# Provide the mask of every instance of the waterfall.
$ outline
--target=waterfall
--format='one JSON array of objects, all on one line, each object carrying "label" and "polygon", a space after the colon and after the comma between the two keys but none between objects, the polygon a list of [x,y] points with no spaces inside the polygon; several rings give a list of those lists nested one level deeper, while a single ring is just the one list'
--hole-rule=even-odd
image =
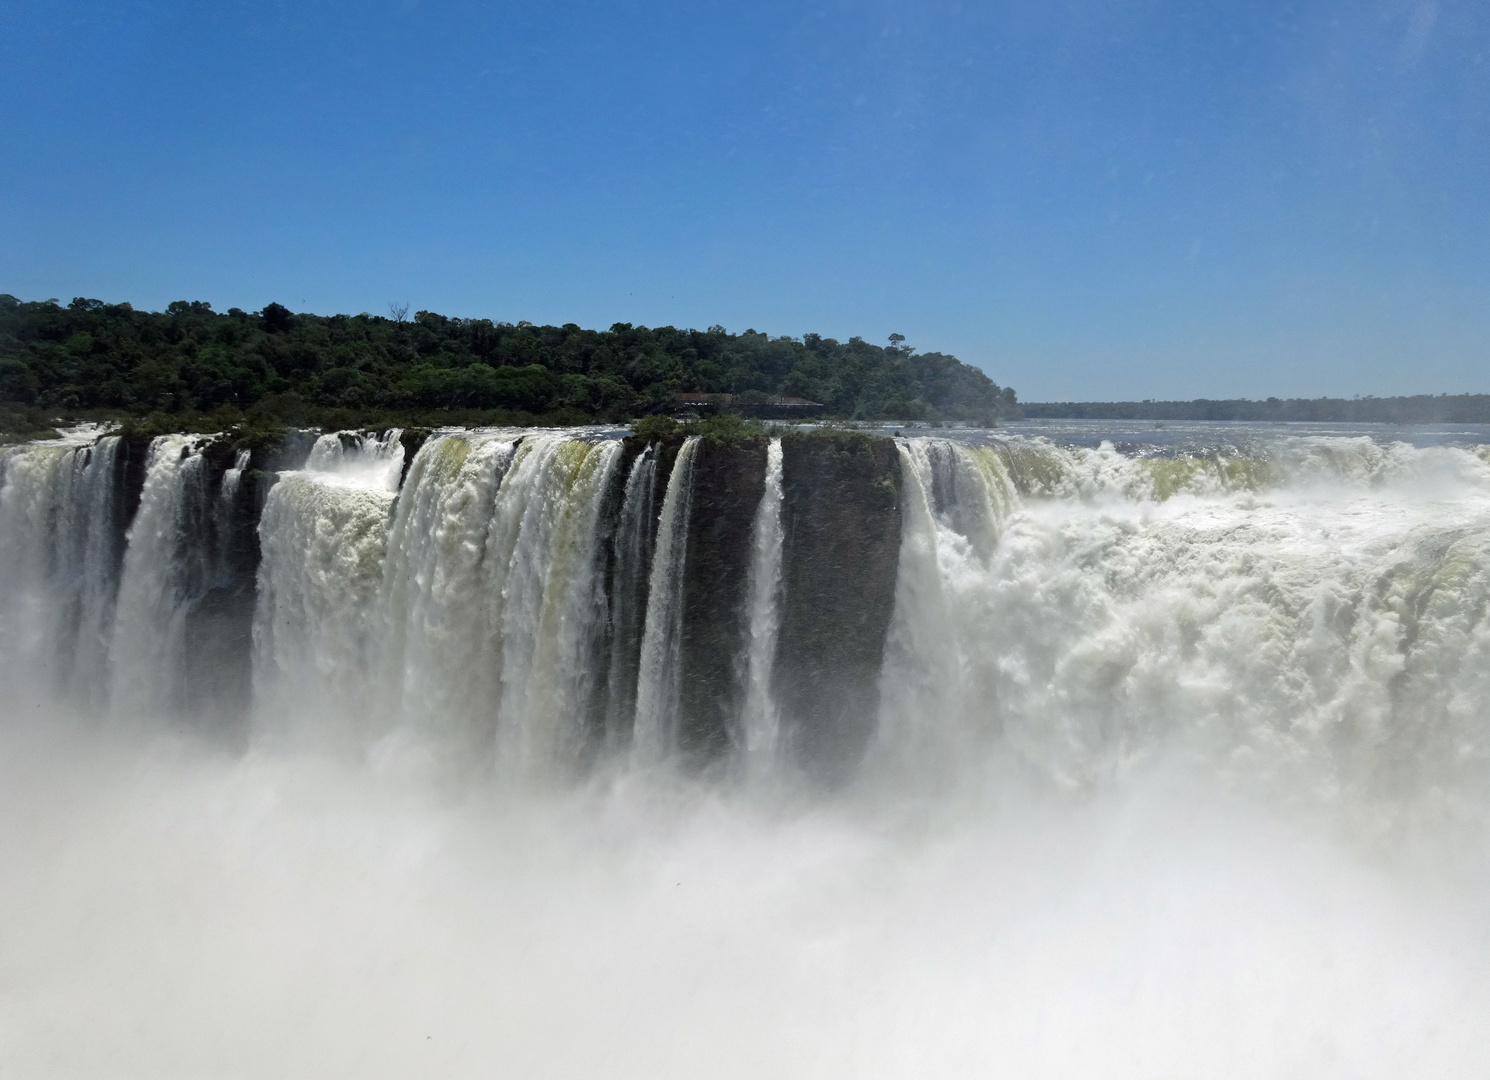
[{"label": "waterfall", "polygon": [[[1482,1075],[1489,1054],[1485,879],[1490,845],[1490,446],[1209,431],[1201,446],[1072,446],[1001,430],[891,439],[849,430],[644,442],[609,428],[432,431],[422,444],[394,433],[303,436],[292,456],[279,435],[101,436],[97,430],[0,450],[0,902],[8,916],[6,1037],[55,1073],[378,1072],[709,1073],[810,1073],[826,1059],[860,1072],[963,1075],[994,1059],[1027,1073],[1153,1075]],[[145,1038],[167,1015],[177,1040]]]},{"label": "waterfall", "polygon": [[551,771],[555,764],[572,761],[585,737],[581,724],[591,684],[590,648],[605,605],[595,540],[598,510],[620,450],[615,441],[597,444],[553,437],[552,442],[537,446],[514,470],[514,480],[526,480],[530,485],[502,591],[503,690],[497,725],[499,763],[505,770],[531,776]]},{"label": "waterfall", "polygon": [[93,447],[73,454],[72,483],[58,517],[59,554],[63,556],[65,590],[72,604],[67,623],[73,651],[67,678],[72,697],[92,707],[102,706],[107,690],[108,660],[113,628],[115,598],[124,551],[122,530],[118,528],[118,458],[121,441],[116,435],[101,438]]},{"label": "waterfall", "polygon": [[614,542],[614,568],[612,577],[610,623],[611,640],[606,673],[607,681],[603,720],[605,741],[613,747],[630,738],[636,710],[636,690],[645,620],[654,535],[657,456],[654,445],[648,445],[634,459],[626,481]]},{"label": "waterfall", "polygon": [[186,703],[186,606],[203,587],[204,541],[195,513],[205,496],[205,461],[197,451],[202,440],[198,436],[170,435],[153,439],[148,452],[145,481],[138,509],[128,532],[109,658],[111,673],[110,705],[116,714],[133,720],[179,713]]},{"label": "waterfall", "polygon": [[[608,746],[654,762],[677,751],[686,648],[724,641],[731,655],[705,654],[688,693],[726,695],[707,723],[737,725],[700,754],[741,756],[767,772],[777,758],[854,761],[872,736],[876,767],[939,777],[1000,750],[1070,786],[1094,785],[1176,742],[1230,770],[1240,761],[1330,799],[1350,790],[1410,790],[1433,770],[1469,781],[1490,763],[1490,745],[1474,719],[1489,690],[1490,456],[1483,448],[1283,436],[1160,454],[1065,446],[1026,437],[863,439],[851,453],[804,435],[700,454],[699,440],[639,447],[587,429],[437,431],[405,468],[401,432],[318,436],[304,467],[259,480],[249,451],[190,434],[152,439],[141,470],[138,443],[92,431],[0,451],[0,659],[14,700],[56,697],[128,718],[213,716],[239,694],[258,734],[363,751],[398,731],[508,777],[564,776]],[[684,564],[739,573],[726,611],[700,607]],[[742,509],[736,485],[762,454],[765,472],[759,501]],[[881,589],[882,613],[866,632],[866,589]]]},{"label": "waterfall", "polygon": [[391,525],[382,588],[384,623],[378,668],[383,696],[397,725],[441,736],[474,750],[490,750],[500,692],[501,654],[496,629],[500,595],[493,588],[486,554],[497,494],[519,444],[513,435],[452,433],[434,436],[426,442],[410,465]]},{"label": "waterfall", "polygon": [[[1460,783],[1490,771],[1490,743],[1469,702],[1490,700],[1490,623],[1490,457],[1484,450],[1375,444],[1367,440],[1277,440],[1260,456],[1128,457],[1106,446],[1088,450],[1018,442],[992,450],[1009,469],[976,460],[975,448],[949,447],[962,460],[958,479],[982,473],[986,487],[948,487],[949,458],[923,439],[902,442],[905,520],[895,610],[882,679],[881,751],[942,778],[960,762],[982,760],[996,743],[1069,787],[1099,786],[1166,747],[1181,746],[1225,772],[1267,777],[1296,799],[1399,798],[1431,774]],[[1010,497],[996,481],[1012,475],[1025,493]],[[986,517],[984,502],[1008,513]]]},{"label": "waterfall", "polygon": [[235,456],[234,465],[225,471],[222,479],[220,493],[220,501],[225,505],[231,506],[237,496],[244,471],[248,468],[251,457],[251,452],[247,450],[240,450]]},{"label": "waterfall", "polygon": [[321,440],[302,472],[284,474],[269,496],[260,527],[263,550],[255,628],[257,697],[268,725],[289,718],[310,739],[367,744],[396,729],[417,734],[464,758],[494,755],[504,774],[545,775],[573,760],[588,737],[582,720],[595,678],[589,658],[606,609],[597,538],[599,511],[619,455],[620,443],[587,441],[559,431],[510,438],[499,433],[449,433],[429,439],[414,460],[399,495],[389,489],[392,440]]},{"label": "waterfall", "polygon": [[45,671],[52,690],[61,692],[84,706],[97,707],[106,699],[108,658],[122,539],[118,532],[117,480],[120,440],[109,435],[92,444],[63,440],[35,448],[0,449],[0,648],[14,686],[32,683],[37,672]]},{"label": "waterfall", "polygon": [[771,439],[768,447],[765,486],[752,530],[752,551],[749,580],[748,651],[746,662],[746,693],[742,728],[745,751],[751,761],[768,765],[777,750],[779,718],[771,681],[780,623],[781,562],[784,535],[781,517],[783,453],[781,439]]},{"label": "waterfall", "polygon": [[44,448],[0,448],[0,589],[0,660],[5,666],[4,690],[7,697],[24,698],[27,691],[47,692],[47,685],[32,687],[47,664],[56,664],[59,631],[57,604],[53,586],[51,528],[60,482],[59,474],[70,468],[76,447],[57,446]]},{"label": "waterfall", "polygon": [[336,471],[305,470],[282,473],[268,495],[259,526],[262,557],[257,580],[257,603],[253,618],[253,670],[256,722],[261,732],[312,744],[341,745],[375,731],[374,714],[379,703],[369,680],[377,647],[388,517],[394,498],[382,469],[324,455],[315,461]]},{"label": "waterfall", "polygon": [[381,433],[339,432],[320,436],[312,446],[305,468],[306,472],[341,478],[345,482],[358,486],[379,488],[389,491],[397,491],[405,457],[401,429],[393,428]]},{"label": "waterfall", "polygon": [[692,465],[699,437],[689,437],[679,449],[664,496],[649,581],[648,604],[639,666],[635,722],[633,726],[633,756],[640,762],[660,761],[672,748],[676,721],[682,623],[682,587],[692,482]]},{"label": "waterfall", "polygon": [[[991,546],[992,515],[979,514],[991,501],[981,480],[983,471],[967,467],[966,450],[953,444],[901,439],[897,444],[902,464],[902,536],[896,580],[896,596],[881,677],[880,748],[901,760],[938,770],[971,748],[963,743],[980,738],[985,717],[993,715],[981,693],[969,685],[966,652],[980,652],[981,644],[963,635],[974,628],[959,625],[953,600],[956,583],[980,575],[978,552]],[[973,537],[959,532],[953,523],[975,522]]]}]

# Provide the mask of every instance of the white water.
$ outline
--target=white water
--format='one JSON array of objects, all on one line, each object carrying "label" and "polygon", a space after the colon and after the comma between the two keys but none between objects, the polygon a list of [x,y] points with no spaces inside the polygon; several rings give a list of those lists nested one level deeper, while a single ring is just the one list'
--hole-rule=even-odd
[{"label": "white water", "polygon": [[6,698],[27,685],[38,671],[48,671],[50,687],[84,707],[100,708],[107,699],[108,658],[114,615],[114,583],[119,552],[110,524],[115,516],[113,479],[120,439],[108,436],[91,445],[95,432],[25,450],[0,449],[0,659]]},{"label": "white water", "polygon": [[[961,508],[940,510],[929,492],[937,478],[924,444],[903,444],[907,496],[898,606],[886,671],[885,738],[933,756],[935,773],[997,742],[1073,788],[1097,785],[1157,753],[1183,748],[1226,775],[1271,785],[1289,799],[1370,805],[1395,824],[1387,805],[1431,815],[1424,801],[1482,800],[1490,757],[1485,707],[1490,701],[1490,464],[1481,450],[1378,448],[1364,439],[1285,446],[1277,487],[1228,489],[1220,469],[1200,468],[1165,502],[1132,498],[1173,463],[1137,462],[1104,451],[1061,451],[1061,470],[1039,485],[1066,493],[1062,498],[1021,498],[995,452],[958,450],[958,476],[981,482],[989,496],[964,493]],[[1006,522],[995,507],[1018,506]]]},{"label": "white water", "polygon": [[109,660],[111,680],[109,703],[116,715],[138,721],[177,713],[184,705],[186,604],[199,577],[200,540],[185,525],[189,504],[202,493],[204,461],[197,452],[199,437],[182,435],[156,438],[150,447],[140,505],[128,533]]},{"label": "white water", "polygon": [[377,476],[369,487],[355,484],[356,474],[305,472],[283,474],[268,495],[259,527],[262,553],[253,626],[255,715],[260,732],[303,745],[330,747],[353,746],[379,731],[375,711],[382,703],[371,680],[378,651],[387,521],[394,497]]},{"label": "white water", "polygon": [[742,727],[746,755],[758,771],[770,769],[778,746],[779,718],[771,681],[779,634],[783,535],[781,515],[783,452],[780,438],[768,443],[765,485],[752,530],[752,557],[749,580],[748,648],[746,662],[746,694]]},{"label": "white water", "polygon": [[323,482],[338,482],[351,486],[397,490],[405,456],[401,430],[395,428],[379,434],[349,433],[345,432],[322,435],[314,442],[304,471],[323,477]]},{"label": "white water", "polygon": [[390,560],[383,576],[384,639],[379,664],[384,700],[394,706],[396,723],[404,729],[428,731],[472,752],[491,746],[495,704],[500,695],[501,656],[492,600],[496,591],[485,559],[498,491],[516,450],[516,437],[495,433],[479,435],[443,435],[430,438],[412,462],[390,530]]},{"label": "white water", "polygon": [[[598,612],[594,516],[618,452],[559,432],[437,435],[420,450],[395,501],[387,472],[344,460],[282,476],[265,509],[256,650],[258,736],[248,754],[230,757],[196,741],[76,729],[49,690],[0,729],[0,1055],[12,1075],[1012,1076],[1481,1076],[1490,1065],[1489,815],[1490,468],[1483,451],[1323,439],[1278,442],[1264,460],[1134,458],[1025,440],[983,449],[919,439],[901,443],[903,537],[878,741],[857,783],[830,796],[762,782],[719,786],[619,764],[539,790],[511,779],[574,775],[573,717]],[[65,448],[43,446],[0,458],[0,633],[20,649],[45,619]],[[679,479],[663,495],[647,625],[653,661],[666,660],[667,582],[680,579],[688,487]],[[167,447],[150,464],[179,494],[148,490],[134,529],[180,579],[166,511],[192,479]],[[749,662],[770,619],[771,472],[753,533]],[[485,784],[408,766],[463,739],[488,746],[503,770]],[[669,694],[665,668],[647,659],[654,702]],[[638,464],[627,479],[620,519],[647,474]]]},{"label": "white water", "polygon": [[378,756],[437,753],[451,760],[489,764],[493,753],[507,776],[549,777],[579,754],[581,713],[595,675],[587,655],[605,606],[599,578],[596,515],[621,444],[580,441],[565,433],[493,433],[438,434],[422,447],[395,502],[380,441],[346,449],[342,440],[324,436],[316,445],[342,451],[312,455],[304,471],[284,474],[271,492],[260,527],[263,553],[255,628],[259,725],[309,744],[363,748],[378,743]]},{"label": "white water", "polygon": [[241,450],[235,456],[235,464],[224,472],[220,493],[220,501],[226,505],[230,505],[236,497],[240,488],[243,474],[249,465],[251,457],[250,450]]},{"label": "white water", "polygon": [[648,594],[649,598],[641,653],[637,692],[637,709],[633,732],[633,754],[638,763],[651,763],[662,759],[673,749],[681,662],[682,598],[680,589],[686,557],[686,532],[691,494],[692,463],[699,439],[691,436],[679,449],[669,480],[660,516]]},{"label": "white water", "polygon": [[653,548],[650,530],[655,520],[657,454],[654,446],[646,447],[635,457],[625,485],[616,534],[616,564],[612,589],[612,641],[607,663],[606,711],[604,717],[604,735],[611,748],[623,745],[630,738],[635,718],[637,678],[640,656],[632,647],[639,644],[644,633]]},{"label": "white water", "polygon": [[[60,574],[70,601],[62,604],[71,638],[71,664],[65,675],[68,691],[80,704],[95,708],[103,706],[113,628],[115,598],[112,586],[122,551],[112,529],[104,526],[116,519],[114,479],[121,439],[106,436],[82,454],[74,451],[72,468],[68,472],[71,489],[62,496],[56,537]],[[69,649],[59,641],[58,657],[66,657]]]},{"label": "white water", "polygon": [[[573,762],[581,742],[582,711],[594,674],[588,657],[593,633],[605,605],[597,572],[596,513],[621,447],[615,442],[592,444],[551,436],[541,439],[514,465],[513,490],[530,476],[522,501],[523,513],[511,545],[493,551],[508,567],[500,592],[502,600],[503,690],[497,718],[498,760],[506,773],[534,778],[553,775],[557,767]],[[499,494],[499,523],[504,508]]]}]

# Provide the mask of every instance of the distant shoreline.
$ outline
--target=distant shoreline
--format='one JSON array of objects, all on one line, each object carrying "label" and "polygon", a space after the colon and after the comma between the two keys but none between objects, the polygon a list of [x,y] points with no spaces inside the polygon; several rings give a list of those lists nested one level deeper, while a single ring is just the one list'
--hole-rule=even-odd
[{"label": "distant shoreline", "polygon": [[1020,402],[1020,409],[1025,419],[1083,419],[1181,421],[1258,421],[1415,424],[1434,423],[1490,423],[1490,394],[1383,397],[1248,400],[1244,399],[1175,401],[1077,402]]}]

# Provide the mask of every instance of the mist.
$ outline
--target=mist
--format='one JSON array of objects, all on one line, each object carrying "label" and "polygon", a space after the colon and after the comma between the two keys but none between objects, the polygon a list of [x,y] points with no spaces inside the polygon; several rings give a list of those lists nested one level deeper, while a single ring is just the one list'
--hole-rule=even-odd
[{"label": "mist", "polygon": [[1482,872],[1465,880],[1432,859],[1384,860],[1162,768],[1093,799],[1071,800],[1016,782],[1000,799],[968,792],[928,806],[867,789],[837,799],[772,801],[635,777],[519,799],[310,758],[228,757],[170,737],[122,740],[69,729],[5,733],[1,803],[5,1061],[15,1075],[367,1075],[918,1076],[990,1071],[1024,1076],[1475,1075],[1490,1057],[1482,1024],[1488,994]]}]

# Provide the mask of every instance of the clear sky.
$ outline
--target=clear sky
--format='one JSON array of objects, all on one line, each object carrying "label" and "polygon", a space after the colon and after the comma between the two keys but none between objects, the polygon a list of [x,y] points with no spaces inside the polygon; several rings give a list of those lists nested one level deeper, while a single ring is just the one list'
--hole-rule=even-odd
[{"label": "clear sky", "polygon": [[82,295],[157,309],[178,298],[255,309],[274,299],[296,310],[386,313],[390,299],[455,315],[603,326],[619,321],[884,339],[891,331],[977,364],[1028,400],[1490,391],[1490,5],[1483,0],[960,2],[576,2],[18,3],[0,0],[0,290],[29,300]]}]

